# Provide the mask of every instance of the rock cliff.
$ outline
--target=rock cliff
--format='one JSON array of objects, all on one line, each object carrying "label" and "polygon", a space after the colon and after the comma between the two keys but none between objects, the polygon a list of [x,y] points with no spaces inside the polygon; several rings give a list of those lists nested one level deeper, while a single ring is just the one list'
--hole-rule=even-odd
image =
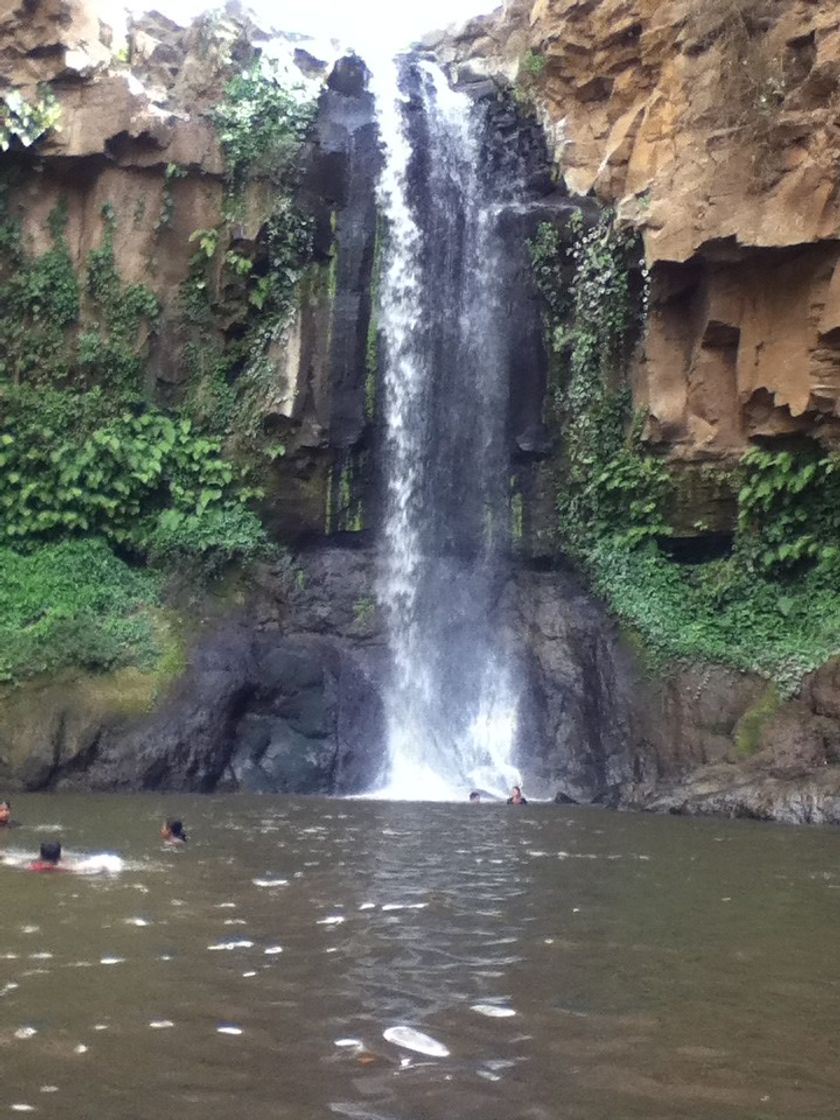
[{"label": "rock cliff", "polygon": [[595,195],[640,229],[652,277],[651,310],[644,347],[637,361],[634,390],[637,404],[649,410],[649,436],[671,459],[689,463],[732,459],[754,438],[800,434],[828,444],[836,443],[840,374],[840,204],[836,159],[840,144],[836,107],[840,54],[840,13],[832,2],[801,3],[778,0],[539,0],[535,4],[512,3],[502,18],[476,20],[442,48],[453,71],[516,74],[521,90],[536,103],[553,144],[557,170],[573,194]]},{"label": "rock cliff", "polygon": [[[236,346],[260,333],[261,280],[268,265],[280,197],[291,194],[315,229],[299,299],[294,299],[290,324],[267,348],[265,365],[270,383],[249,388],[252,433],[270,454],[256,467],[266,493],[263,518],[284,541],[317,537],[351,519],[357,478],[374,395],[366,355],[376,223],[372,191],[378,167],[370,98],[359,61],[313,58],[302,41],[263,31],[241,14],[209,13],[185,28],[156,12],[132,20],[121,31],[106,24],[114,10],[87,0],[39,0],[7,4],[0,19],[0,98],[7,91],[35,108],[46,90],[53,123],[34,143],[14,142],[4,158],[4,183],[8,180],[8,217],[19,225],[23,250],[33,260],[48,252],[54,240],[49,216],[62,213],[64,243],[75,274],[84,282],[89,254],[103,243],[103,228],[109,223],[114,271],[123,285],[142,284],[158,304],[154,322],[145,325],[137,339],[146,396],[168,408],[190,399],[208,416],[217,398],[249,365]],[[296,185],[273,181],[270,170],[257,167],[232,198],[231,171],[214,117],[231,79],[262,59],[268,59],[290,88],[319,103],[317,126],[295,168]],[[199,274],[209,314],[189,308],[189,286]],[[274,329],[266,317],[262,336]],[[76,333],[85,333],[84,311]]]},{"label": "rock cliff", "polygon": [[[630,363],[634,407],[646,414],[644,443],[674,476],[666,546],[730,543],[738,509],[727,472],[750,445],[835,447],[840,395],[840,206],[837,189],[840,16],[826,0],[514,0],[500,17],[482,17],[454,36],[430,36],[424,44],[474,96],[493,100],[491,145],[500,160],[526,155],[527,200],[514,199],[503,219],[510,241],[510,445],[514,555],[497,607],[524,682],[518,761],[532,790],[638,808],[840,822],[840,673],[832,660],[781,694],[758,673],[685,660],[655,673],[564,557],[556,514],[567,435],[559,407],[566,354],[549,361],[525,245],[542,220],[567,233],[574,216],[587,229],[607,204],[640,233],[651,278],[646,329]],[[108,229],[119,280],[149,288],[161,310],[131,341],[141,356],[145,397],[172,411],[228,391],[244,371],[243,349],[256,336],[264,359],[248,423],[260,447],[261,518],[274,540],[301,549],[296,559],[257,568],[235,609],[217,610],[194,596],[183,612],[213,616],[189,627],[185,668],[173,682],[142,667],[37,678],[0,692],[0,780],[21,788],[168,788],[358,793],[376,780],[382,761],[382,687],[388,655],[374,596],[381,429],[375,287],[381,243],[374,188],[381,157],[361,60],[319,63],[297,42],[283,43],[298,82],[316,78],[318,108],[290,193],[311,222],[312,242],[282,331],[254,334],[277,214],[277,185],[258,173],[229,208],[230,170],[213,116],[230,78],[269,48],[265,34],[238,18],[203,19],[185,29],[156,14],[138,20],[123,34],[85,0],[12,1],[0,10],[1,91],[37,106],[49,85],[59,126],[5,154],[10,205],[31,258],[49,254],[60,212],[63,244],[79,277]],[[184,318],[184,285],[197,278],[212,290],[212,316]],[[560,279],[572,282],[567,240]],[[221,386],[214,357],[227,356]],[[80,347],[84,322],[68,331]]]}]

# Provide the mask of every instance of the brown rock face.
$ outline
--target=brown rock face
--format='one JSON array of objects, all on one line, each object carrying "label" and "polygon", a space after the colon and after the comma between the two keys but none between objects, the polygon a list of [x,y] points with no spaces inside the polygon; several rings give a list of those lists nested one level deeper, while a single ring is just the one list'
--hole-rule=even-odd
[{"label": "brown rock face", "polygon": [[[351,478],[366,427],[366,342],[376,227],[374,184],[379,158],[362,68],[356,88],[322,90],[319,121],[286,187],[259,172],[238,190],[235,221],[227,219],[225,197],[231,190],[213,117],[231,78],[258,60],[269,36],[232,8],[203,16],[184,28],[156,11],[131,20],[126,29],[108,28],[104,20],[115,13],[99,0],[0,0],[0,121],[7,90],[37,105],[46,86],[60,108],[57,125],[26,146],[15,140],[2,158],[3,205],[20,232],[25,255],[40,258],[54,246],[50,216],[63,215],[62,240],[83,290],[91,251],[102,247],[108,214],[115,270],[122,284],[143,284],[156,297],[161,313],[138,334],[137,348],[143,358],[143,391],[154,403],[177,407],[191,394],[198,407],[212,408],[220,376],[233,380],[244,363],[241,341],[257,312],[241,274],[225,268],[227,250],[257,277],[267,266],[270,223],[281,194],[312,219],[316,244],[296,309],[266,350],[265,376],[250,405],[253,429],[286,451],[259,464],[261,486],[266,492],[264,515],[271,532],[288,541],[348,529],[337,510],[326,511],[330,495],[339,493],[338,477]],[[207,265],[207,321],[196,327],[185,314],[185,283],[197,270]],[[308,76],[326,79],[329,66],[290,44],[286,53],[293,86]],[[239,347],[238,369],[219,375],[217,357]],[[206,264],[200,237],[218,230]],[[83,314],[72,329],[80,337],[86,326]],[[328,275],[332,259],[339,260],[331,288]],[[362,518],[352,517],[352,528],[359,532]],[[272,36],[275,55],[282,35]]]},{"label": "brown rock face", "polygon": [[[653,281],[648,337],[635,371],[636,402],[651,413],[650,437],[675,459],[731,459],[756,437],[800,433],[827,441],[837,440],[840,405],[840,213],[837,166],[840,139],[837,93],[840,70],[840,8],[829,0],[536,0],[529,13],[512,3],[498,28],[468,29],[455,42],[456,65],[509,72],[519,49],[520,81],[537,102],[554,142],[557,163],[571,192],[598,196],[642,230]],[[528,56],[515,32],[527,31]]]},{"label": "brown rock face", "polygon": [[[91,0],[32,0],[4,5],[0,19],[1,85],[13,88],[29,99],[37,98],[37,83],[48,81],[61,110],[57,127],[37,142],[37,161],[28,158],[29,153],[9,153],[17,168],[12,197],[12,214],[20,220],[26,251],[39,256],[51,246],[48,217],[59,204],[67,213],[66,239],[76,271],[82,275],[87,254],[102,241],[102,209],[107,203],[115,217],[114,251],[116,268],[125,282],[145,282],[161,300],[163,314],[158,337],[150,339],[150,366],[154,380],[168,381],[173,349],[167,326],[196,246],[188,241],[193,229],[212,227],[218,222],[222,195],[223,158],[211,125],[205,114],[179,101],[173,80],[168,87],[147,85],[143,59],[131,66],[117,58],[113,36]],[[132,28],[132,40],[142,36],[149,51],[166,49],[172,57],[186,61],[195,31],[153,21]],[[214,82],[218,97],[227,77],[219,47],[205,51],[207,80]],[[165,171],[177,166],[178,177],[170,183]]]},{"label": "brown rock face", "polygon": [[109,24],[114,8],[96,0],[3,0],[0,4],[0,85],[26,89],[40,82],[73,75],[103,65],[110,59],[114,33]]}]

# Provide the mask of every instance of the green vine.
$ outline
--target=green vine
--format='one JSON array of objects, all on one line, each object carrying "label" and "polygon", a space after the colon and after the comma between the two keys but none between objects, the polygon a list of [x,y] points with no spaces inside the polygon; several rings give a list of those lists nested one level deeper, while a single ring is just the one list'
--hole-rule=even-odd
[{"label": "green vine", "polygon": [[[222,222],[213,229],[195,230],[191,237],[198,247],[181,294],[188,339],[183,354],[191,375],[187,406],[195,417],[233,435],[242,453],[264,453],[271,457],[272,447],[262,447],[261,408],[274,378],[272,347],[283,338],[297,306],[300,284],[312,259],[313,223],[292,200],[299,176],[301,152],[314,120],[315,104],[296,90],[287,87],[271,62],[260,60],[230,80],[213,118],[226,160],[226,189]],[[249,184],[261,180],[270,182],[273,202],[254,243],[239,240]],[[229,317],[233,307],[240,325],[234,337],[226,340],[212,333],[212,324],[221,310]]]},{"label": "green vine", "polygon": [[27,379],[66,378],[72,370],[72,346],[68,349],[68,333],[77,321],[80,313],[80,289],[65,237],[66,207],[59,205],[48,219],[52,245],[42,256],[32,259],[25,254],[19,225],[9,211],[8,185],[0,186],[0,305],[4,310],[0,323],[0,381],[19,383]]},{"label": "green vine", "polygon": [[174,196],[172,188],[174,182],[187,176],[189,170],[176,163],[168,162],[164,174],[164,182],[161,201],[161,209],[154,227],[158,230],[170,226],[174,215],[175,205]]},{"label": "green vine", "polygon": [[536,281],[545,299],[550,339],[554,352],[568,360],[568,379],[559,392],[558,407],[563,417],[564,485],[558,499],[561,532],[569,549],[584,555],[592,537],[612,532],[631,546],[666,531],[662,512],[669,488],[669,473],[664,464],[645,450],[642,438],[644,417],[632,418],[630,394],[623,368],[640,325],[644,301],[632,293],[631,271],[638,268],[638,238],[630,231],[619,230],[609,212],[587,230],[578,212],[571,220],[566,241],[556,228],[544,223],[529,246]]}]

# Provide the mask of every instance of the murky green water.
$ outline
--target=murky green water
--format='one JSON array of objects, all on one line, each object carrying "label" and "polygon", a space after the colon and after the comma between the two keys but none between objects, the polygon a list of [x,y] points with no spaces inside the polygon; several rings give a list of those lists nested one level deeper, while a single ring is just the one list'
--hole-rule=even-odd
[{"label": "murky green water", "polygon": [[[3,865],[0,934],[0,1113],[33,1109],[43,1117],[142,1120],[161,1117],[278,1120],[337,1116],[369,1120],[615,1120],[830,1117],[840,1112],[840,954],[840,835],[833,832],[532,807],[387,804],[293,799],[33,796],[16,798],[14,811],[23,826],[0,837],[7,859],[33,851],[41,837],[59,833],[71,852],[119,852],[127,866],[112,876],[36,875]],[[382,1033],[394,1026],[415,1027],[449,1049],[449,1057],[427,1057],[388,1042]],[[162,815],[182,815],[192,836],[186,850],[167,849],[156,837]]]}]

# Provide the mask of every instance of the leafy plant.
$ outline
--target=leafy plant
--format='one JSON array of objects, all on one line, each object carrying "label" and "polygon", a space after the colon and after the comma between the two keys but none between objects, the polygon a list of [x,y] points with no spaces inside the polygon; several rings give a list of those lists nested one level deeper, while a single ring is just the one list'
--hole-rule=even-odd
[{"label": "leafy plant", "polygon": [[14,141],[24,147],[30,147],[48,131],[57,128],[61,113],[60,107],[50,87],[43,83],[38,88],[38,96],[36,101],[28,102],[18,90],[9,90],[0,95],[0,151],[7,151]]},{"label": "leafy plant", "polygon": [[543,73],[546,67],[547,61],[545,55],[533,48],[529,48],[522,57],[520,61],[520,70],[524,72],[527,76],[533,79],[540,77]]},{"label": "leafy plant", "polygon": [[200,251],[207,260],[212,260],[216,253],[222,234],[221,230],[216,228],[198,229],[192,232],[189,238],[190,243],[198,241]]},{"label": "leafy plant", "polygon": [[616,533],[634,545],[665,530],[661,512],[670,486],[667,468],[645,450],[642,438],[643,416],[631,424],[631,401],[622,370],[643,313],[644,299],[635,298],[630,282],[631,270],[640,268],[637,239],[632,232],[617,229],[612,215],[606,212],[594,226],[586,229],[578,212],[570,222],[566,236],[550,224],[542,224],[529,247],[536,281],[545,300],[548,332],[556,354],[568,361],[568,378],[557,403],[564,420],[565,481],[558,502],[562,530],[568,546],[583,555],[593,533]]},{"label": "leafy plant", "polygon": [[269,556],[271,551],[259,518],[241,504],[228,503],[221,505],[214,505],[200,513],[189,513],[176,509],[167,509],[159,517],[149,539],[150,558],[164,567],[176,568],[183,573],[185,566],[196,568],[203,577],[215,577],[230,564],[244,565]]},{"label": "leafy plant", "polygon": [[135,570],[116,557],[102,539],[67,540],[43,546],[30,554],[0,546],[0,681],[11,681],[69,666],[106,670],[127,664],[152,665],[157,654],[153,611],[159,600],[159,580],[151,573]]},{"label": "leafy plant", "polygon": [[789,571],[808,561],[836,562],[840,556],[840,455],[820,456],[814,448],[811,452],[771,451],[754,447],[742,459],[742,483],[739,493],[739,543],[743,557],[749,565],[769,573]]},{"label": "leafy plant", "polygon": [[266,177],[279,185],[286,184],[293,173],[302,142],[307,137],[314,118],[314,103],[303,95],[302,90],[288,89],[277,69],[269,60],[260,59],[232,79],[226,86],[223,99],[214,111],[214,121],[226,159],[229,181],[237,189],[249,178]]},{"label": "leafy plant", "polygon": [[[237,484],[233,466],[223,458],[219,441],[196,432],[188,418],[174,418],[155,410],[127,413],[77,432],[69,427],[70,409],[62,419],[67,426],[57,430],[41,426],[16,393],[6,394],[0,431],[0,541],[24,549],[60,536],[97,533],[138,555],[173,553],[178,530],[182,532],[181,552],[186,554],[197,541],[203,554],[216,550],[220,558],[236,556],[243,562],[255,556],[266,540],[257,519],[242,507],[250,495]],[[82,397],[77,412],[85,414]],[[247,525],[251,544],[244,538]],[[167,544],[161,547],[162,531]]]},{"label": "leafy plant", "polygon": [[539,85],[547,64],[547,59],[543,53],[530,47],[519,59],[515,84],[512,91],[514,101],[525,110],[532,110],[535,98]]},{"label": "leafy plant", "polygon": [[[233,250],[228,250],[225,254],[224,260],[227,267],[241,277],[247,277],[251,272],[253,268],[253,262],[248,258]],[[265,277],[261,279],[269,279]]]},{"label": "leafy plant", "polygon": [[170,225],[174,214],[174,197],[171,185],[176,181],[185,178],[188,174],[188,169],[170,161],[166,166],[164,174],[164,181],[161,204],[161,209],[155,227],[156,231]]}]

